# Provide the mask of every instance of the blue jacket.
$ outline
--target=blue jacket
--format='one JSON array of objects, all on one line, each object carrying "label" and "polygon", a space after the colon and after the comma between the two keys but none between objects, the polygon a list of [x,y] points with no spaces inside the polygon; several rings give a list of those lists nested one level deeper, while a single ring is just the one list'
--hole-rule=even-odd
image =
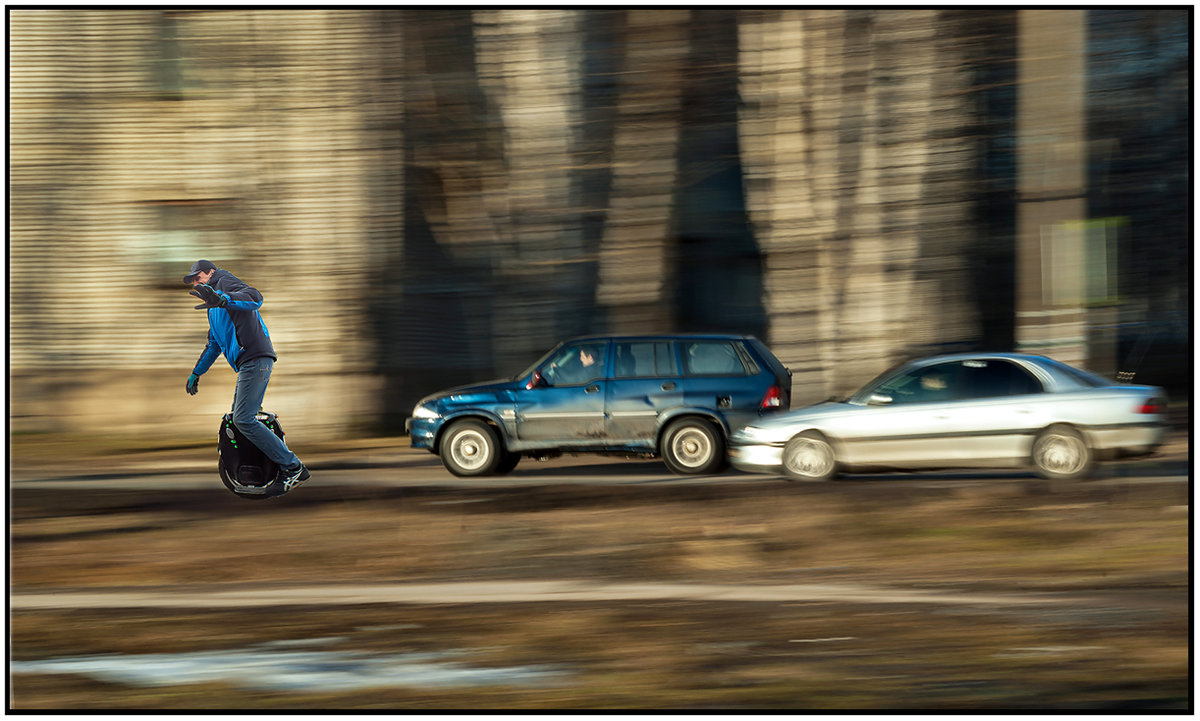
[{"label": "blue jacket", "polygon": [[228,299],[227,308],[207,308],[209,331],[207,344],[193,371],[197,375],[203,375],[211,366],[222,353],[233,369],[238,370],[240,363],[260,357],[269,357],[273,360],[277,359],[267,328],[258,311],[263,302],[262,294],[227,271],[217,268],[208,284]]}]

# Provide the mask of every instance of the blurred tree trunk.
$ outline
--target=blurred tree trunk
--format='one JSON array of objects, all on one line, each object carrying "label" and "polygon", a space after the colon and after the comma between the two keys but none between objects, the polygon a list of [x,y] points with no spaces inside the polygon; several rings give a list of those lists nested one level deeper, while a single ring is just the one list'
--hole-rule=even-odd
[{"label": "blurred tree trunk", "polygon": [[771,328],[770,345],[794,371],[793,397],[801,403],[844,392],[893,363],[910,346],[958,338],[972,328],[945,302],[962,300],[964,270],[956,256],[965,242],[969,206],[961,173],[970,170],[970,153],[951,137],[965,121],[965,110],[954,101],[962,89],[945,87],[955,67],[955,57],[940,58],[937,11],[894,11],[880,23],[871,11],[742,11],[741,50],[743,107],[741,127],[751,215],[768,262],[764,287]]},{"label": "blurred tree trunk", "polygon": [[825,180],[830,174],[832,144],[820,134],[817,120],[824,63],[820,55],[829,40],[822,40],[832,19],[822,14],[793,10],[743,11],[740,17],[739,60],[741,80],[742,108],[739,124],[748,210],[765,258],[764,300],[769,318],[769,346],[793,371],[793,392],[799,399],[813,388],[820,394],[828,391],[827,366],[822,354],[824,328],[820,319],[832,311],[827,287],[830,282],[824,238],[833,234],[836,226],[830,213],[832,193]]},{"label": "blurred tree trunk", "polygon": [[113,351],[105,348],[110,309],[104,304],[84,300],[106,286],[100,270],[115,262],[111,237],[105,237],[104,222],[121,211],[98,201],[105,191],[103,176],[105,137],[102,126],[110,117],[112,96],[91,92],[97,82],[111,83],[112,91],[128,89],[142,32],[101,11],[51,9],[10,14],[10,120],[9,231],[15,239],[8,258],[15,271],[10,274],[10,362],[19,367],[86,367]]},{"label": "blurred tree trunk", "polygon": [[403,191],[404,245],[400,272],[402,301],[393,325],[385,330],[398,336],[403,368],[397,369],[424,387],[437,387],[452,375],[464,382],[493,373],[492,337],[495,278],[494,250],[510,238],[509,225],[504,219],[504,138],[500,121],[479,84],[474,30],[470,10],[402,10],[405,91]]},{"label": "blurred tree trunk", "polygon": [[1037,10],[1018,12],[1018,61],[1020,88],[1017,117],[1018,143],[1018,262],[1015,336],[1019,351],[1050,354],[1067,363],[1087,366],[1087,315],[1084,276],[1086,261],[1080,221],[1086,219],[1088,169],[1085,68],[1087,10]]},{"label": "blurred tree trunk", "polygon": [[598,302],[607,309],[607,328],[614,332],[654,332],[672,328],[672,259],[675,246],[671,228],[672,198],[678,169],[677,148],[680,130],[681,73],[688,54],[688,10],[629,10],[626,20],[612,165],[613,175],[611,198],[600,254]]},{"label": "blurred tree trunk", "polygon": [[480,86],[503,129],[503,164],[485,177],[493,183],[480,202],[472,196],[463,196],[478,207],[460,209],[460,213],[478,215],[484,212],[496,219],[491,225],[501,229],[493,248],[498,283],[494,287],[493,343],[498,371],[514,372],[564,336],[577,335],[589,329],[592,266],[587,261],[577,183],[578,129],[583,122],[582,93],[581,10],[476,10],[473,16]]},{"label": "blurred tree trunk", "polygon": [[374,12],[369,40],[374,51],[375,62],[368,73],[364,115],[364,133],[377,150],[377,160],[364,170],[368,212],[365,264],[362,287],[363,305],[372,342],[369,349],[373,363],[372,374],[379,379],[381,390],[373,399],[375,409],[368,422],[378,430],[395,433],[403,429],[412,396],[422,394],[424,385],[413,387],[412,376],[405,367],[406,340],[396,331],[403,326],[405,275],[404,271],[406,174],[405,112],[407,88],[403,15],[391,9]]}]

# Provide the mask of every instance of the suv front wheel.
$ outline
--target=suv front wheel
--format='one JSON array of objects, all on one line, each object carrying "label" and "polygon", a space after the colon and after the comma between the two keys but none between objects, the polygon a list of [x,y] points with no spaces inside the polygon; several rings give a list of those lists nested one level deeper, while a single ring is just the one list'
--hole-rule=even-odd
[{"label": "suv front wheel", "polygon": [[463,420],[455,423],[446,431],[440,445],[439,454],[446,469],[456,476],[464,477],[492,475],[502,460],[502,451],[496,432],[487,424],[478,420]]},{"label": "suv front wheel", "polygon": [[723,466],[725,458],[725,444],[723,435],[708,422],[697,418],[678,420],[671,424],[662,436],[661,447],[661,454],[670,471],[680,474],[706,474],[715,472]]}]

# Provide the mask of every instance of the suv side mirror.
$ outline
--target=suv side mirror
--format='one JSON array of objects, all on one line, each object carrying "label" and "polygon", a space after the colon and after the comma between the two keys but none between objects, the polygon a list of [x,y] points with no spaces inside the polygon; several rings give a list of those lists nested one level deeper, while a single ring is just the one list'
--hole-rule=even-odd
[{"label": "suv side mirror", "polygon": [[893,397],[889,395],[875,393],[877,394],[871,394],[868,399],[868,405],[890,405],[893,401]]},{"label": "suv side mirror", "polygon": [[535,370],[526,385],[526,390],[531,390],[537,387],[543,387],[547,385],[545,380],[540,370]]}]

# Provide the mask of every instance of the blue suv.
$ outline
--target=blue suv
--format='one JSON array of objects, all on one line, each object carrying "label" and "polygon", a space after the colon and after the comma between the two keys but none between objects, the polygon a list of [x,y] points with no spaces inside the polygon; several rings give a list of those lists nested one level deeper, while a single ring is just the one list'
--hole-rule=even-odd
[{"label": "blue suv", "polygon": [[791,374],[760,340],[750,336],[722,335],[643,335],[635,336],[587,336],[561,343],[513,379],[475,384],[435,393],[419,401],[405,425],[413,446],[436,453],[450,472],[459,476],[483,476],[510,472],[523,455],[542,457],[581,452],[662,457],[673,473],[702,475],[724,468],[726,437],[733,431],[790,406]]}]

